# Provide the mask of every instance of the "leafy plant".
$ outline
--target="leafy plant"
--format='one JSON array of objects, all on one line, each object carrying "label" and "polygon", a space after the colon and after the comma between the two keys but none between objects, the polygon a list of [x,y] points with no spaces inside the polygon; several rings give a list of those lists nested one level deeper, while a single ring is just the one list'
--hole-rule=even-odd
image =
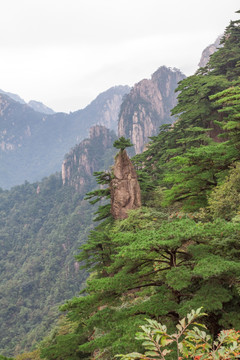
[{"label": "leafy plant", "polygon": [[[233,329],[221,331],[215,341],[204,331],[200,329],[201,327],[206,329],[206,325],[195,322],[199,317],[208,315],[200,311],[203,308],[198,308],[196,311],[192,310],[187,316],[180,320],[176,327],[177,331],[172,334],[168,334],[166,326],[154,320],[147,319],[148,324],[141,326],[142,332],[138,332],[135,339],[143,341],[142,345],[146,350],[144,354],[135,352],[125,355],[116,355],[123,360],[129,360],[133,359],[144,360],[155,360],[159,359],[163,360],[167,359],[168,355],[174,351],[173,345],[175,344],[177,355],[177,359],[185,359],[190,357],[197,360],[204,359],[212,360],[215,359],[234,359],[240,355],[240,334]],[[191,325],[196,325],[190,329]]]}]

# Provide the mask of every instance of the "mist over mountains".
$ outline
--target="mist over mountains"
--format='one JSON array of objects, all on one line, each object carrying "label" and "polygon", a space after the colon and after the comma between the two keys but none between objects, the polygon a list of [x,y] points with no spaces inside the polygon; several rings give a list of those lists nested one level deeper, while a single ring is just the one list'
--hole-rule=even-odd
[{"label": "mist over mountains", "polygon": [[67,114],[63,113],[45,114],[36,110],[35,104],[35,110],[27,104],[24,104],[19,97],[14,96],[17,101],[5,94],[0,94],[0,164],[1,170],[0,183],[0,187],[7,188],[23,183],[26,180],[30,182],[38,180],[61,169],[61,164],[65,154],[74,146],[86,137],[87,138],[90,127],[96,124],[104,125],[111,129],[116,131],[117,125],[118,115],[123,96],[131,89],[127,86],[116,86],[101,94],[84,109]]}]

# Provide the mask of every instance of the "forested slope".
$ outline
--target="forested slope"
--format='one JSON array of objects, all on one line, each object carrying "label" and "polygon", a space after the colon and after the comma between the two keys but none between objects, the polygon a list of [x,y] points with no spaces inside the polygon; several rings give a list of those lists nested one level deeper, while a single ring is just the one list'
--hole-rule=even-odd
[{"label": "forested slope", "polygon": [[88,234],[93,226],[93,213],[97,209],[84,200],[85,191],[92,191],[97,185],[95,179],[91,176],[93,172],[108,168],[112,164],[115,152],[112,147],[112,143],[116,137],[114,133],[101,126],[96,126],[91,129],[91,137],[83,141],[66,155],[68,168],[65,172],[66,179],[59,173],[50,176],[37,183],[31,184],[27,182],[23,185],[15,187],[8,191],[0,190],[0,304],[0,351],[4,354],[8,355],[29,349],[46,334],[55,322],[58,316],[58,306],[64,301],[79,293],[87,276],[86,271],[79,269],[79,264],[74,257],[78,252],[79,246],[86,242]]},{"label": "forested slope", "polygon": [[74,258],[78,248],[86,239],[89,228],[91,226],[92,210],[87,202],[71,188],[63,187],[60,175],[53,175],[39,183],[22,185],[14,188],[10,191],[1,191],[0,196],[1,227],[0,234],[1,251],[0,264],[0,299],[1,303],[0,316],[1,321],[0,336],[0,345],[1,351],[7,354],[17,351],[30,348],[46,331],[56,319],[58,311],[58,305],[79,291],[86,277],[86,273],[79,270]]},{"label": "forested slope", "polygon": [[[240,74],[240,21],[231,22],[225,32],[222,42],[223,47],[213,54],[205,68],[201,68],[196,74],[182,81],[177,89],[180,93],[177,105],[172,112],[179,117],[174,126],[163,125],[158,136],[152,138],[147,151],[133,159],[139,175],[139,181],[141,186],[143,207],[129,213],[129,218],[122,220],[114,220],[106,207],[99,207],[99,218],[105,219],[91,234],[86,245],[83,245],[79,258],[92,273],[85,289],[85,296],[75,297],[61,307],[67,313],[68,329],[62,325],[38,347],[43,359],[113,359],[116,354],[143,350],[134,335],[146,317],[158,320],[166,324],[171,330],[180,318],[194,308],[202,307],[210,315],[204,320],[214,338],[222,328],[235,328],[240,331],[240,293],[239,289],[240,267],[239,263],[240,255],[240,208],[239,204],[240,184],[239,168],[240,154],[239,100],[240,96],[239,84]],[[106,184],[111,180],[111,174],[102,174],[97,177]],[[91,196],[107,196],[111,193],[107,189],[100,193],[92,193]]]}]

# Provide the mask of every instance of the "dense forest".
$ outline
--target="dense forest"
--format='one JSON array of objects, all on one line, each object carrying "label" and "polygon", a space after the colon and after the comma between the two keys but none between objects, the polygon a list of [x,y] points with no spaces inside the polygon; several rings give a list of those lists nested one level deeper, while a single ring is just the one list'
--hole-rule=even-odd
[{"label": "dense forest", "polygon": [[76,193],[72,188],[63,187],[60,174],[56,174],[38,183],[32,184],[26,183],[9,191],[1,191],[0,196],[1,230],[0,235],[1,252],[0,265],[0,296],[1,302],[0,317],[1,321],[0,338],[1,351],[7,353],[28,348],[39,340],[56,319],[58,312],[58,306],[64,301],[78,292],[86,276],[75,264],[74,255],[80,245],[86,241],[88,231],[91,226],[91,218],[92,210],[81,194]]},{"label": "dense forest", "polygon": [[[114,151],[112,143],[116,138],[115,134],[103,127],[97,126],[92,129],[92,137],[83,141],[66,155],[67,160],[71,169],[71,185],[63,184],[63,176],[59,172],[33,184],[26,182],[9,190],[0,190],[0,300],[1,304],[0,313],[0,352],[6,355],[13,354],[29,349],[44,336],[57,320],[59,314],[58,307],[66,300],[79,293],[87,276],[86,271],[79,269],[79,264],[74,257],[78,252],[79,246],[86,242],[89,232],[93,227],[93,214],[96,210],[96,206],[92,206],[84,199],[85,191],[90,191],[96,187],[96,180],[89,174],[95,170],[102,170],[108,168],[113,161]],[[76,185],[79,181],[80,175],[81,187],[76,191]],[[75,160],[84,158],[85,162],[73,162]]]},{"label": "dense forest", "polygon": [[[179,320],[193,309],[202,308],[208,315],[203,321],[214,339],[222,329],[240,329],[240,200],[240,21],[234,21],[228,26],[221,41],[222,47],[212,55],[207,65],[179,83],[178,105],[171,112],[177,117],[174,126],[162,125],[158,135],[152,138],[146,151],[136,156],[132,160],[137,170],[142,196],[142,207],[129,212],[128,218],[121,220],[112,219],[110,204],[98,206],[97,225],[90,233],[87,243],[82,245],[78,258],[90,275],[80,295],[71,299],[61,306],[62,315],[57,326],[31,353],[18,355],[16,359],[76,360],[81,359],[112,359],[118,354],[144,351],[141,343],[134,336],[146,318],[163,323],[172,331]],[[110,197],[109,183],[113,175],[109,172],[96,174],[98,182],[105,186],[87,195],[92,203]],[[153,354],[148,357],[127,357],[138,359],[154,359]],[[168,355],[170,360],[177,357],[173,351]]]}]

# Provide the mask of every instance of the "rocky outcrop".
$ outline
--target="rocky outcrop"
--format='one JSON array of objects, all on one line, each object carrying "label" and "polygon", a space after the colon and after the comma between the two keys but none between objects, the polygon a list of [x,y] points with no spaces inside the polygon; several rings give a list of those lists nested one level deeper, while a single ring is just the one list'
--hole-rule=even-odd
[{"label": "rocky outcrop", "polygon": [[149,137],[156,135],[159,129],[160,125],[167,123],[172,123],[174,120],[170,113],[171,109],[175,106],[177,102],[175,90],[179,81],[186,77],[180,70],[168,68],[164,66],[158,69],[152,76],[151,79],[145,79],[136,84],[125,98],[121,107],[118,126],[118,136],[121,137],[129,138],[134,145],[135,152],[139,153],[143,151],[145,144],[149,142]]},{"label": "rocky outcrop", "polygon": [[112,145],[116,138],[114,132],[100,125],[95,125],[90,130],[90,137],[84,140],[78,145],[73,148],[65,157],[65,159],[62,164],[62,179],[63,185],[75,186],[76,191],[83,193],[89,190],[94,181],[92,176],[95,171],[99,171],[107,169],[114,156],[114,150]]},{"label": "rocky outcrop", "polygon": [[137,179],[137,175],[132,163],[129,158],[127,154],[126,150],[121,150],[116,157],[115,162],[113,169],[113,179],[110,184],[111,196],[111,213],[115,219],[123,219],[128,217],[127,212],[132,209],[135,209],[141,207],[141,196],[140,187]]},{"label": "rocky outcrop", "polygon": [[205,67],[208,62],[211,55],[221,46],[220,43],[221,39],[223,35],[220,35],[213,44],[210,45],[203,50],[200,61],[198,65],[200,67]]},{"label": "rocky outcrop", "polygon": [[[121,105],[123,100],[123,96],[124,96],[130,92],[130,86],[115,86],[102,93],[83,110],[86,122],[91,121],[94,116],[95,118],[94,124],[102,125],[108,128],[117,132],[118,124],[118,119]],[[79,112],[72,113],[77,115]]]}]

